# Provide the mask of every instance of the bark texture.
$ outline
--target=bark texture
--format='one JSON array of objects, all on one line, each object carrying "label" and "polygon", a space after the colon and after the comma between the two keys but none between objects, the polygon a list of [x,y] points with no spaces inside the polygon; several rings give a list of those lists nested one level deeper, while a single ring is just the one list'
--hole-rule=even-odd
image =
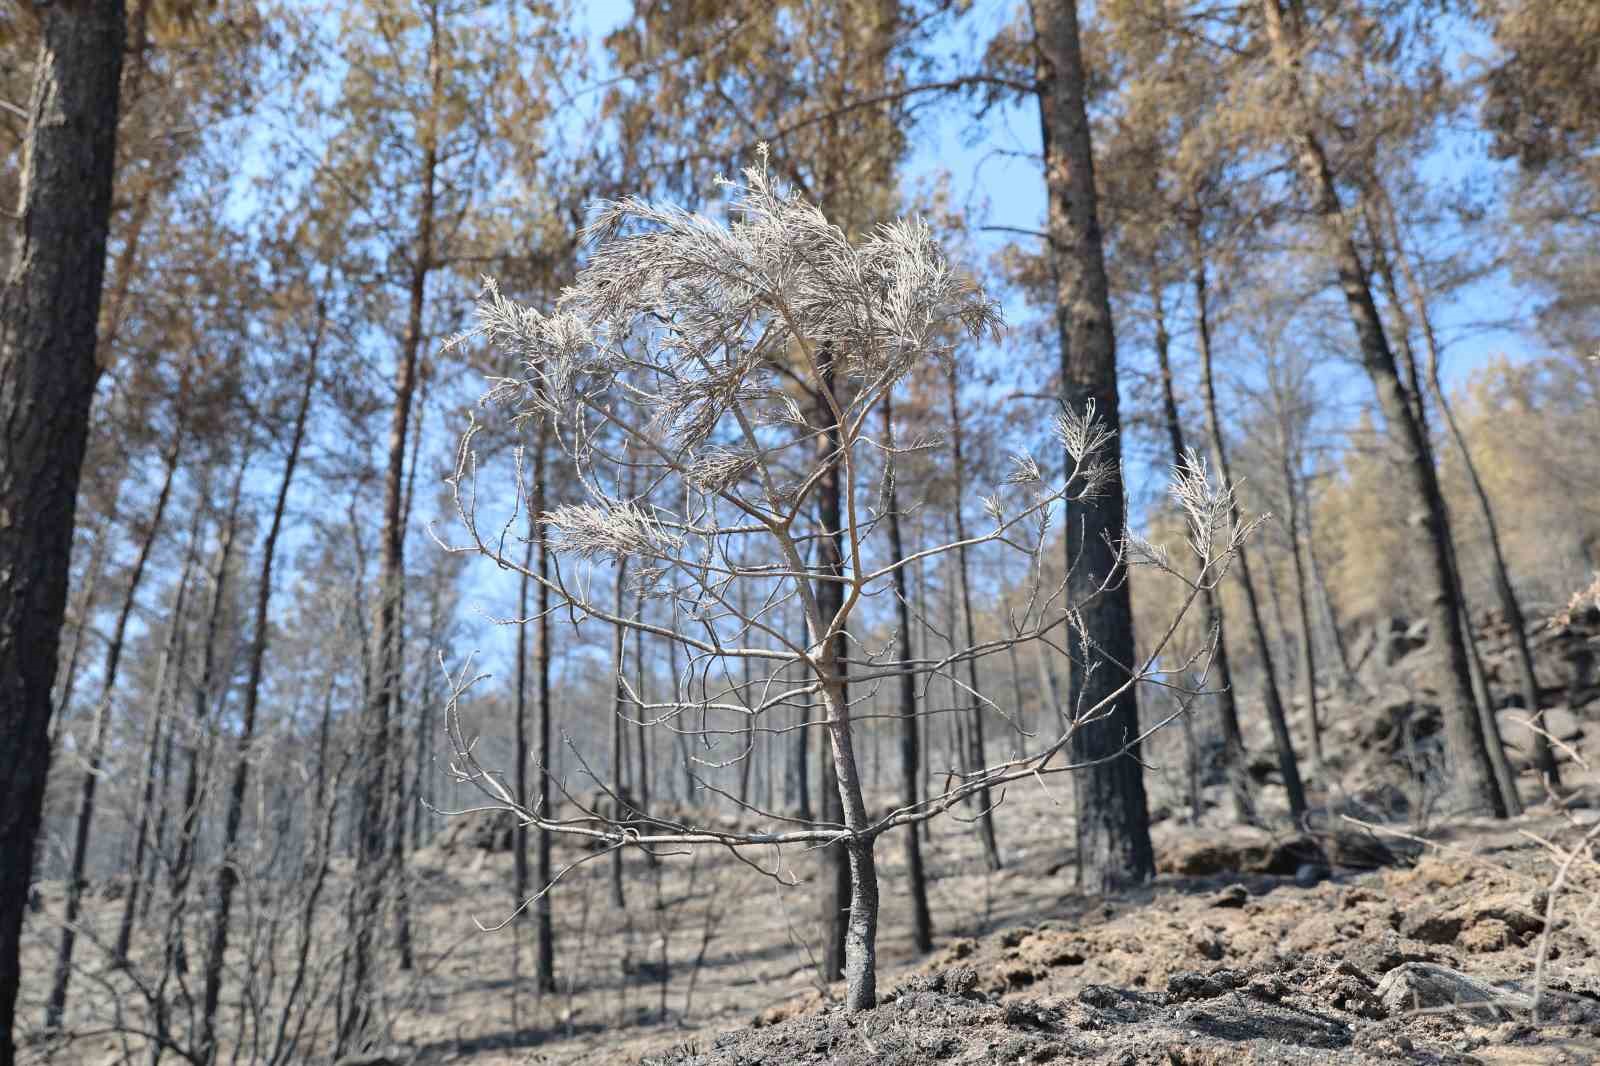
[{"label": "bark texture", "polygon": [[[1056,288],[1056,314],[1061,343],[1062,402],[1081,413],[1091,403],[1113,434],[1120,430],[1116,355],[1086,104],[1087,89],[1076,0],[1030,0],[1040,66],[1038,92],[1045,161],[1051,265]],[[1149,879],[1155,873],[1146,794],[1138,752],[1139,713],[1136,693],[1131,687],[1073,735],[1072,759],[1091,764],[1077,775],[1077,870],[1080,886],[1089,891],[1107,891]],[[1126,681],[1135,655],[1131,601],[1119,555],[1112,545],[1122,538],[1125,520],[1120,437],[1114,435],[1102,457],[1112,471],[1099,496],[1069,508],[1065,519],[1069,602],[1080,611],[1085,629],[1095,645],[1096,668],[1074,660],[1068,703],[1075,708],[1095,707]]]},{"label": "bark texture", "polygon": [[12,1026],[19,985],[20,933],[29,892],[48,765],[51,703],[68,582],[74,515],[96,378],[96,339],[109,219],[124,35],[124,8],[120,0],[63,0],[36,9],[41,22],[41,46],[28,111],[18,219],[0,299],[0,1066],[11,1066],[15,1059]]},{"label": "bark texture", "polygon": [[[844,603],[842,531],[842,496],[844,492],[841,429],[835,417],[833,397],[819,394],[816,406],[818,424],[830,427],[818,437],[818,463],[828,468],[816,487],[819,528],[816,569],[825,579],[813,582],[819,618],[809,637],[815,653],[836,663],[838,695],[821,700],[829,737],[840,727],[848,738],[848,700],[843,670],[848,650],[842,631],[826,650],[817,647],[826,641],[825,627],[837,617]],[[847,847],[843,843],[826,846],[822,852],[824,869],[818,885],[822,940],[821,964],[824,980],[835,981],[844,977],[848,951],[852,857],[846,854]],[[845,824],[845,811],[835,745],[818,744],[821,773],[818,800],[820,821],[833,825]],[[822,389],[834,389],[831,363],[822,365]],[[819,358],[826,360],[832,357],[825,347]]]}]

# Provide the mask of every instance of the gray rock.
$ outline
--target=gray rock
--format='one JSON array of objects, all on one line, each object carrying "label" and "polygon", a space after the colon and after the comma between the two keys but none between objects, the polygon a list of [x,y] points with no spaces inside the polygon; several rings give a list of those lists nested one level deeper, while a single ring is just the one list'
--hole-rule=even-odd
[{"label": "gray rock", "polygon": [[1377,997],[1391,1016],[1411,1011],[1455,1007],[1480,1019],[1498,1021],[1509,1019],[1514,1012],[1526,1012],[1532,1008],[1532,998],[1519,992],[1498,987],[1488,982],[1440,965],[1414,962],[1404,964],[1388,972],[1377,986]]}]

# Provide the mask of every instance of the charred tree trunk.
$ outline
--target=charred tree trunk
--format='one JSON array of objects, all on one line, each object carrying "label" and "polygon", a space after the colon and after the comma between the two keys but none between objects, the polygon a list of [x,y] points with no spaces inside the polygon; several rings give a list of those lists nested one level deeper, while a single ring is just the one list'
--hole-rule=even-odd
[{"label": "charred tree trunk", "polygon": [[[1223,738],[1223,763],[1236,820],[1247,823],[1255,820],[1247,762],[1228,653],[1222,604],[1215,588],[1208,586],[1202,590],[1202,602],[1208,625],[1216,633],[1216,647],[1213,668],[1216,674],[1218,714]],[[1163,391],[1163,411],[1175,466],[1185,464],[1188,451],[1176,398],[1170,359],[1170,335],[1167,329],[1161,288],[1157,284],[1153,293],[1156,322],[1156,350]]]},{"label": "charred tree trunk", "polygon": [[[163,522],[180,460],[185,428],[181,415],[166,457],[164,479],[128,579],[128,583],[109,644],[99,698],[96,706],[87,753],[87,765],[80,790],[62,930],[45,1020],[46,1028],[57,1029],[61,1026],[72,972],[75,943],[85,884],[84,878],[95,810],[98,784],[103,774],[103,763],[121,659],[137,593]],[[181,393],[178,399],[181,410],[185,397]]]},{"label": "charred tree trunk", "polygon": [[[205,763],[205,739],[213,728],[210,713],[217,663],[217,645],[225,603],[230,562],[238,528],[238,519],[244,478],[249,464],[248,453],[241,456],[236,470],[211,577],[211,589],[199,676],[193,692],[194,718],[191,737],[186,747],[186,773],[176,850],[169,883],[162,972],[153,1001],[155,1032],[166,1035],[169,1023],[166,989],[173,976],[187,973],[186,920],[190,910],[189,887],[195,863],[202,793],[207,792],[210,769]],[[153,1044],[152,1055],[160,1048]]]},{"label": "charred tree trunk", "polygon": [[[1467,657],[1470,682],[1483,735],[1498,786],[1509,816],[1520,815],[1522,808],[1516,777],[1505,751],[1477,639],[1472,627],[1471,613],[1452,524],[1446,503],[1441,512],[1449,572]],[[1398,247],[1398,232],[1381,224],[1377,208],[1379,198],[1387,202],[1380,185],[1374,183],[1364,205],[1375,268],[1392,315],[1396,353],[1430,467],[1435,466],[1431,432],[1419,365],[1411,339],[1412,323],[1399,293],[1387,242],[1392,238]],[[1548,737],[1536,737],[1548,748]]]},{"label": "charred tree trunk", "polygon": [[790,752],[790,760],[786,772],[792,784],[790,791],[795,797],[795,818],[803,822],[811,822],[814,817],[810,787],[809,727],[806,723],[810,721],[813,704],[807,702],[798,709],[801,724],[793,730],[793,740]]},{"label": "charred tree trunk", "polygon": [[[844,605],[844,575],[842,496],[849,488],[843,484],[843,428],[833,413],[833,396],[819,395],[816,406],[819,423],[827,428],[817,437],[818,463],[826,469],[817,486],[818,529],[816,570],[823,580],[815,581],[815,600],[821,626],[831,624]],[[845,792],[852,785],[839,775],[841,753],[851,748],[846,663],[848,648],[842,631],[831,642],[824,656],[835,661],[834,691],[825,693],[821,705],[829,745],[818,744],[821,767],[818,820],[829,825],[846,825]],[[852,848],[842,841],[822,848],[819,896],[822,937],[821,965],[823,980],[832,982],[844,978],[852,928],[850,909],[852,870],[858,860]],[[820,352],[822,390],[835,388],[830,351]],[[825,639],[826,631],[813,626],[806,646],[814,648]],[[852,755],[849,771],[856,773]]]},{"label": "charred tree trunk", "polygon": [[[1091,673],[1084,662],[1072,664],[1070,706],[1095,707],[1109,700],[1097,720],[1077,728],[1072,737],[1072,759],[1092,764],[1077,775],[1077,871],[1080,886],[1089,891],[1108,891],[1150,879],[1155,874],[1147,802],[1137,739],[1140,730],[1137,693],[1131,688],[1117,696],[1135,655],[1131,601],[1121,558],[1112,545],[1120,539],[1126,525],[1120,435],[1113,436],[1100,458],[1111,471],[1097,498],[1069,507],[1065,521],[1069,603],[1081,612],[1083,624],[1103,659]],[[1081,49],[1077,0],[1029,0],[1040,60],[1038,97],[1045,159],[1050,257],[1061,351],[1062,401],[1079,413],[1091,405],[1114,435],[1121,430],[1116,353],[1100,225],[1087,107],[1088,84]]]},{"label": "charred tree trunk", "polygon": [[[518,802],[529,803],[528,768],[531,757],[528,733],[528,636],[525,629],[529,615],[531,576],[538,533],[537,524],[538,513],[530,506],[528,516],[527,541],[519,585],[517,641],[515,668],[515,765],[513,783]],[[528,826],[520,817],[512,829],[512,908],[521,908],[529,895]],[[510,991],[513,1031],[520,1030],[520,962],[521,934],[513,929],[512,946],[512,987]]]},{"label": "charred tree trunk", "polygon": [[1535,768],[1551,786],[1560,787],[1560,776],[1550,739],[1543,727],[1543,713],[1526,624],[1504,554],[1496,516],[1464,434],[1442,385],[1440,373],[1441,353],[1423,289],[1402,242],[1392,206],[1385,195],[1383,202],[1398,263],[1412,302],[1428,354],[1427,373],[1428,384],[1456,448],[1488,538],[1496,594],[1504,621],[1512,634],[1521,700],[1537,727],[1533,736]]},{"label": "charred tree trunk", "polygon": [[[756,720],[749,703],[753,684],[752,659],[745,657],[742,663],[742,686],[738,702],[744,707],[746,714],[744,729],[744,752],[741,760],[739,774],[738,804],[742,814],[751,806],[752,771],[756,762]],[[741,617],[750,618],[748,582],[739,582],[737,586],[737,609]]]},{"label": "charred tree trunk", "polygon": [[[398,778],[392,734],[394,711],[402,684],[401,607],[406,531],[403,519],[403,492],[408,432],[417,385],[428,277],[433,267],[437,172],[440,158],[435,127],[438,108],[429,109],[429,126],[423,131],[422,190],[411,271],[407,320],[397,359],[385,475],[377,608],[373,634],[374,684],[363,714],[366,765],[358,797],[357,859],[352,901],[350,1004],[336,1044],[338,1053],[362,1049],[374,1039],[374,945],[386,898],[385,874],[395,861],[386,834],[392,826],[391,809]],[[436,9],[430,17],[429,74],[435,100],[441,85],[440,31]]]},{"label": "charred tree trunk", "polygon": [[55,701],[56,711],[50,726],[50,754],[52,762],[57,754],[62,728],[70,716],[86,636],[94,609],[100,580],[104,573],[120,492],[120,488],[101,522],[83,577],[76,609],[68,609],[66,617],[73,623],[73,634],[58,695]]},{"label": "charred tree trunk", "polygon": [[1310,731],[1312,762],[1321,775],[1324,762],[1321,725],[1316,684],[1316,660],[1310,608],[1310,587],[1302,551],[1302,512],[1299,471],[1293,465],[1289,443],[1285,440],[1282,450],[1282,464],[1288,503],[1290,549],[1295,579],[1295,595],[1299,625],[1299,652],[1303,675],[1301,682]]},{"label": "charred tree trunk", "polygon": [[[550,567],[548,546],[541,536],[537,546],[539,582],[537,595],[536,664],[538,718],[538,756],[537,811],[550,818],[550,776],[553,765],[551,686]],[[545,993],[556,991],[553,921],[550,898],[547,891],[535,902],[536,944],[536,986]],[[534,496],[531,507],[534,514],[543,514],[548,508],[547,462],[548,428],[542,421],[537,432],[534,462]],[[543,828],[538,831],[536,877],[541,892],[550,885],[554,876],[551,833]]]},{"label": "charred tree trunk", "polygon": [[[144,761],[145,773],[135,827],[136,838],[131,882],[124,898],[124,908],[112,957],[114,966],[125,967],[136,918],[148,912],[148,902],[140,909],[144,879],[145,853],[150,821],[157,806],[156,787],[159,779],[165,789],[165,774],[170,767],[171,727],[161,727],[167,713],[165,700],[170,676],[181,672],[181,637],[188,592],[197,563],[203,508],[197,506],[192,517],[186,552],[173,603],[158,667],[146,737]],[[160,854],[161,834],[156,833],[156,853]]]},{"label": "charred tree trunk", "polygon": [[[963,436],[959,400],[959,381],[953,373],[948,380],[948,408],[951,425],[952,454],[955,482],[953,517],[957,545],[956,560],[962,624],[967,648],[977,647],[970,583],[970,567],[964,519],[965,470],[962,449]],[[981,773],[987,764],[982,705],[977,695],[980,690],[976,657],[968,656],[967,661],[969,692],[957,703],[969,703],[966,762],[968,773]],[[991,872],[1003,868],[994,825],[992,798],[989,787],[983,786],[976,793],[978,807],[977,824],[987,866]]]},{"label": "charred tree trunk", "polygon": [[[1262,698],[1272,733],[1292,818],[1298,823],[1307,810],[1305,794],[1289,732],[1273,657],[1250,569],[1250,551],[1241,544],[1235,560],[1249,617],[1249,625],[1262,675]],[[1209,320],[1209,289],[1201,228],[1201,211],[1196,202],[1191,208],[1189,229],[1193,274],[1192,282],[1196,301],[1197,340],[1202,366],[1202,377],[1212,454],[1220,477],[1228,486],[1233,484],[1217,401]],[[1230,512],[1230,520],[1237,527],[1242,520],[1236,502]]]},{"label": "charred tree trunk", "polygon": [[1312,510],[1309,499],[1305,506],[1306,532],[1306,552],[1311,574],[1322,608],[1332,644],[1338,659],[1342,684],[1348,688],[1353,688],[1357,685],[1348,647],[1342,630],[1337,608],[1316,548],[1315,528],[1312,523]]},{"label": "charred tree trunk", "polygon": [[[818,684],[830,759],[825,764],[821,822],[842,826],[845,835],[824,849],[821,898],[825,980],[844,976],[847,1010],[866,1010],[876,1006],[875,957],[879,905],[878,884],[873,847],[854,748],[848,688],[848,643],[844,621],[853,603],[845,589],[845,505],[849,499],[851,530],[854,526],[852,461],[842,413],[834,395],[833,353],[826,346],[814,355],[818,386],[817,408],[824,428],[817,441],[818,461],[825,471],[817,484],[819,529],[816,577],[811,579],[813,613],[808,619],[812,665]],[[852,568],[859,568],[860,559],[851,557]]]},{"label": "charred tree trunk", "polygon": [[34,8],[41,32],[21,163],[21,189],[7,273],[0,288],[0,513],[0,650],[0,826],[0,1066],[12,1066],[15,1056],[12,1028],[20,980],[20,937],[30,889],[48,767],[52,696],[66,599],[76,502],[97,375],[96,340],[110,211],[124,33],[124,6],[117,0],[67,0]]},{"label": "charred tree trunk", "polygon": [[1364,367],[1373,383],[1407,489],[1421,511],[1428,571],[1421,576],[1429,597],[1428,621],[1442,652],[1434,681],[1445,709],[1445,732],[1454,796],[1462,809],[1506,816],[1506,800],[1498,786],[1474,698],[1446,541],[1448,530],[1436,473],[1429,459],[1427,442],[1411,408],[1373,298],[1366,272],[1352,235],[1300,81],[1301,31],[1297,7],[1286,20],[1280,0],[1261,0],[1270,49],[1284,82],[1291,125],[1289,136],[1296,163],[1320,221],[1357,338]]},{"label": "charred tree trunk", "polygon": [[204,991],[196,1055],[203,1064],[213,1061],[217,1043],[215,1020],[220,998],[225,957],[228,946],[233,895],[239,879],[239,861],[236,851],[248,781],[267,643],[275,555],[286,512],[287,500],[298,465],[314,388],[324,325],[324,312],[320,305],[288,451],[264,545],[256,592],[248,666],[239,733],[227,799],[221,853],[214,884],[214,906],[204,972]]},{"label": "charred tree trunk", "polygon": [[[899,744],[901,805],[908,808],[918,803],[920,762],[916,678],[909,668],[900,676],[899,695],[900,738]],[[917,824],[905,826],[905,846],[908,886],[913,910],[913,939],[918,951],[925,953],[933,949],[933,934],[926,887],[926,879]],[[914,657],[911,641],[912,625],[906,568],[902,566],[893,571],[898,626],[896,654],[902,663],[909,663]],[[892,560],[903,560],[905,555],[895,472],[891,466],[887,504],[889,547]],[[894,431],[892,398],[886,394],[883,407],[885,437],[890,463],[894,461]]]},{"label": "charred tree trunk", "polygon": [[[625,720],[626,692],[623,673],[625,666],[625,630],[620,624],[612,627],[613,694],[609,733],[609,770],[611,785],[617,797],[612,800],[612,816],[619,823],[634,817],[625,804],[622,778],[625,770],[623,744]],[[625,909],[623,848],[613,848],[610,857],[610,898],[612,906],[620,911]],[[617,618],[623,617],[625,603],[626,559],[618,561],[612,610]]]}]

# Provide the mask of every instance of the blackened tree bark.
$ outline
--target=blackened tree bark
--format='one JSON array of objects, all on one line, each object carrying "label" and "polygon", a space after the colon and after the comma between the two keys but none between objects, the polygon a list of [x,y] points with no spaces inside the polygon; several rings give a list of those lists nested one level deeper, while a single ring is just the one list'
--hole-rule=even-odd
[{"label": "blackened tree bark", "polygon": [[[827,467],[817,487],[818,528],[816,570],[823,580],[814,582],[818,616],[826,622],[835,618],[844,604],[844,574],[842,494],[849,489],[843,485],[842,427],[834,413],[834,397],[819,394],[816,405],[818,423],[826,429],[817,437],[818,461]],[[845,976],[851,890],[850,849],[842,842],[821,848],[822,870],[819,889],[822,942],[821,965],[823,981],[837,981]],[[821,772],[818,798],[819,820],[831,825],[844,825],[845,817],[833,745],[822,743],[817,746]],[[835,718],[848,717],[847,681],[844,676],[848,647],[842,631],[832,642],[831,657],[837,663],[837,693],[824,693],[821,705],[831,735]],[[821,375],[824,390],[834,389],[832,362],[824,362]],[[824,635],[813,630],[807,645],[814,648]],[[825,345],[817,358],[831,361],[831,353]]]},{"label": "blackened tree bark", "polygon": [[[909,809],[918,801],[920,762],[916,678],[908,669],[901,675],[899,688],[901,804]],[[927,898],[926,879],[917,824],[905,826],[905,843],[908,885],[912,901],[914,942],[919,952],[932,951],[932,924]],[[893,572],[898,625],[897,656],[903,663],[913,659],[911,636],[912,624],[906,567],[900,566]],[[891,465],[887,505],[890,555],[894,561],[905,558],[899,502],[895,473]],[[894,463],[894,431],[892,397],[886,394],[882,405],[888,461]]]},{"label": "blackened tree bark", "polygon": [[[625,665],[625,629],[621,626],[613,626],[612,637],[613,694],[609,730],[609,778],[618,792],[612,803],[612,814],[620,823],[635,816],[625,804],[622,782],[625,771],[623,745],[625,722],[626,690],[624,669]],[[613,848],[610,858],[610,900],[613,907],[622,910],[626,908],[623,849]],[[624,615],[627,571],[626,559],[621,559],[617,565],[613,604],[614,612],[619,618]]]},{"label": "blackened tree bark", "polygon": [[[1082,54],[1076,0],[1029,0],[1038,60],[1038,91],[1048,202],[1049,247],[1061,348],[1062,401],[1079,412],[1091,404],[1114,434],[1120,430],[1116,353],[1100,225],[1086,100],[1087,80]],[[1138,752],[1138,696],[1131,687],[1111,702],[1101,717],[1073,733],[1072,758],[1091,764],[1077,775],[1077,870],[1080,886],[1089,891],[1107,891],[1149,879],[1155,873],[1146,794]],[[1098,661],[1072,663],[1069,706],[1094,707],[1126,682],[1135,657],[1131,600],[1117,544],[1123,537],[1125,518],[1120,436],[1114,435],[1102,457],[1111,471],[1098,497],[1070,508],[1065,518],[1069,601],[1079,612]]]},{"label": "blackened tree bark", "polygon": [[[1426,451],[1425,458],[1430,467],[1436,464],[1419,362],[1412,341],[1413,324],[1399,291],[1389,245],[1392,239],[1396,256],[1399,252],[1397,231],[1392,226],[1392,217],[1386,225],[1380,208],[1388,204],[1381,181],[1375,180],[1369,186],[1364,204],[1374,270],[1390,309],[1395,352]],[[1447,504],[1441,514],[1451,582],[1465,647],[1472,692],[1488,753],[1508,816],[1515,817],[1523,812],[1515,773],[1509,761],[1501,737],[1481,652],[1471,621],[1471,606],[1462,574],[1453,526]],[[1535,734],[1550,756],[1547,736]]]},{"label": "blackened tree bark", "polygon": [[[539,574],[536,665],[538,704],[538,758],[537,809],[548,817],[550,810],[550,775],[553,764],[551,689],[550,565],[548,548],[541,538],[537,549]],[[546,893],[534,903],[537,933],[536,982],[541,991],[556,991],[553,921],[550,896]],[[550,431],[542,421],[537,432],[534,461],[534,494],[531,509],[536,515],[548,510],[547,459]],[[538,835],[536,876],[541,890],[549,886],[553,877],[552,834],[541,828]]]},{"label": "blackened tree bark", "polygon": [[[755,715],[750,713],[750,696],[753,685],[753,671],[752,660],[747,657],[742,662],[742,688],[738,699],[747,712],[744,728],[744,754],[740,762],[738,800],[740,808],[750,806],[752,774],[757,761],[755,752],[757,736]],[[737,587],[737,610],[741,617],[750,617],[749,592],[747,583],[740,582]]]},{"label": "blackened tree bark", "polygon": [[15,234],[0,295],[0,1066],[12,1066],[16,1056],[12,1030],[20,979],[20,935],[29,893],[50,753],[51,698],[67,591],[75,507],[97,374],[96,340],[109,219],[124,35],[124,7],[120,0],[64,0],[37,8],[41,42],[28,112]]},{"label": "blackened tree bark", "polygon": [[[96,705],[87,751],[87,763],[80,789],[61,938],[59,942],[51,993],[46,1008],[45,1027],[55,1029],[61,1025],[71,978],[79,915],[86,886],[84,877],[111,718],[111,710],[129,624],[148,561],[161,530],[177,472],[186,428],[181,414],[166,455],[164,479],[128,579],[123,599],[109,642],[99,698]],[[181,393],[177,401],[182,412],[185,398]]]},{"label": "blackened tree bark", "polygon": [[810,720],[812,704],[804,704],[797,711],[801,725],[793,730],[786,773],[792,787],[787,790],[795,796],[795,817],[800,820],[810,822],[814,817],[811,799],[810,785],[809,730],[802,724]]},{"label": "blackened tree bark", "polygon": [[[1275,663],[1250,569],[1248,546],[1240,545],[1234,558],[1260,669],[1263,703],[1272,733],[1292,818],[1298,822],[1308,809],[1279,687]],[[1211,448],[1218,475],[1225,484],[1233,484],[1217,399],[1210,328],[1208,274],[1202,232],[1202,214],[1198,198],[1190,206],[1188,225],[1196,321],[1196,331]],[[1236,501],[1230,510],[1230,520],[1236,527],[1242,520]]]},{"label": "blackened tree bark", "polygon": [[[1214,588],[1202,590],[1202,604],[1208,624],[1216,633],[1216,647],[1213,668],[1216,677],[1218,717],[1222,728],[1224,772],[1229,784],[1234,816],[1241,822],[1254,822],[1254,814],[1247,760],[1234,690],[1221,600]],[[1183,465],[1188,450],[1177,404],[1170,358],[1170,342],[1161,287],[1157,283],[1153,292],[1156,331],[1155,344],[1162,385],[1164,418],[1175,464]]]},{"label": "blackened tree bark", "polygon": [[[515,793],[524,804],[528,802],[528,772],[531,755],[528,732],[529,636],[525,631],[529,615],[531,578],[537,535],[537,512],[530,506],[527,518],[527,542],[519,585],[517,643],[515,662],[515,719],[514,726],[515,768],[512,779]],[[520,908],[529,895],[528,826],[519,818],[512,829],[512,907]],[[512,987],[510,991],[513,1029],[520,1029],[520,958],[521,936],[514,931],[512,939]]]},{"label": "blackened tree bark", "polygon": [[99,582],[104,573],[120,498],[120,488],[107,506],[94,539],[90,558],[84,570],[77,596],[77,606],[68,608],[67,617],[72,626],[72,637],[56,702],[56,709],[50,727],[50,753],[52,761],[58,751],[63,725],[71,713],[89,621],[96,606]]},{"label": "blackened tree bark", "polygon": [[208,739],[215,727],[211,715],[217,670],[219,636],[226,603],[230,564],[238,530],[242,488],[250,459],[248,451],[239,458],[211,575],[211,586],[199,676],[193,687],[193,724],[186,747],[186,769],[175,851],[170,869],[161,976],[153,998],[153,1025],[157,1034],[168,1034],[170,1007],[165,990],[174,977],[187,972],[186,919],[191,915],[189,892],[200,831],[201,798],[207,791],[210,772]]},{"label": "blackened tree bark", "polygon": [[1508,808],[1496,780],[1471,686],[1467,655],[1452,577],[1443,500],[1421,427],[1410,403],[1375,303],[1364,263],[1360,256],[1299,75],[1303,36],[1299,6],[1292,6],[1287,18],[1281,0],[1260,0],[1271,55],[1283,83],[1289,144],[1322,230],[1356,336],[1363,365],[1374,387],[1405,486],[1422,515],[1423,550],[1428,571],[1419,576],[1427,590],[1429,631],[1441,651],[1433,680],[1445,709],[1445,739],[1451,766],[1449,777],[1453,797],[1460,808],[1505,817]]},{"label": "blackened tree bark", "polygon": [[1316,685],[1316,659],[1311,617],[1311,593],[1301,541],[1310,539],[1302,517],[1309,508],[1302,506],[1301,485],[1302,480],[1298,460],[1298,449],[1292,444],[1288,412],[1280,411],[1280,462],[1288,506],[1288,532],[1290,553],[1294,571],[1303,700],[1310,730],[1312,763],[1320,774],[1324,766],[1321,725]]},{"label": "blackened tree bark", "polygon": [[1405,281],[1427,351],[1427,381],[1455,446],[1488,537],[1495,589],[1505,624],[1510,629],[1523,705],[1539,727],[1533,733],[1534,763],[1540,774],[1553,786],[1560,786],[1559,771],[1550,739],[1543,727],[1543,714],[1526,625],[1505,558],[1496,515],[1465,437],[1440,379],[1441,352],[1426,297],[1410,255],[1403,244],[1392,204],[1384,194],[1382,204],[1402,277]]},{"label": "blackened tree bark", "polygon": [[1317,590],[1325,621],[1339,663],[1341,683],[1349,690],[1357,687],[1347,642],[1342,631],[1338,611],[1326,578],[1316,546],[1315,530],[1308,520],[1306,550],[1313,582]]},{"label": "blackened tree bark", "polygon": [[316,377],[326,314],[320,305],[288,449],[269,527],[262,547],[261,568],[257,584],[248,661],[248,676],[243,694],[240,727],[224,819],[221,857],[214,880],[214,907],[204,967],[204,991],[196,1055],[201,1063],[211,1063],[216,1052],[215,1020],[220,998],[234,892],[240,876],[235,851],[242,821],[268,639],[269,615],[276,550],[286,511],[287,501],[299,460]]},{"label": "blackened tree bark", "polygon": [[[959,379],[953,372],[948,379],[948,410],[950,419],[954,484],[952,515],[955,527],[957,582],[966,647],[977,648],[970,582],[970,566],[964,519],[965,470],[964,466],[962,414],[959,402]],[[967,662],[969,692],[957,692],[954,706],[968,704],[968,724],[965,758],[968,772],[979,773],[987,765],[981,702],[976,694],[980,692],[977,658],[969,655]],[[997,871],[1003,868],[995,830],[991,792],[985,785],[976,793],[978,830],[988,870]]]},{"label": "blackened tree bark", "polygon": [[[417,233],[412,251],[406,323],[396,362],[386,466],[376,614],[373,636],[373,685],[362,716],[366,760],[358,798],[357,850],[351,936],[350,1003],[337,1043],[337,1051],[359,1050],[374,1038],[374,944],[384,905],[386,875],[398,858],[387,837],[398,820],[391,817],[392,801],[397,800],[399,767],[391,734],[402,681],[401,607],[406,531],[403,511],[407,440],[417,388],[428,280],[434,266],[439,150],[437,129],[439,106],[428,108],[419,177],[421,182]],[[430,8],[429,73],[434,103],[439,100],[443,68],[437,10]]]},{"label": "blackened tree bark", "polygon": [[[145,744],[143,785],[135,825],[135,849],[130,883],[124,897],[124,906],[117,939],[112,954],[113,966],[126,966],[136,918],[148,913],[148,896],[144,895],[145,855],[153,814],[157,808],[157,781],[165,788],[165,774],[170,768],[171,728],[164,723],[167,716],[166,699],[169,677],[181,671],[181,632],[185,618],[187,598],[198,556],[204,507],[195,506],[191,519],[187,549],[175,594],[155,680]],[[158,833],[155,850],[159,856],[161,840]]]}]

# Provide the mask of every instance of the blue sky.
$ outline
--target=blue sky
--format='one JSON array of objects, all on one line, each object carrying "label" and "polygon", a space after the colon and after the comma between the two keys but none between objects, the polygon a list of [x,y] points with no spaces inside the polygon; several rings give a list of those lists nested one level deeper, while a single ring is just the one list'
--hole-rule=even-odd
[{"label": "blue sky", "polygon": [[[966,210],[972,226],[975,256],[988,257],[1010,242],[1031,238],[981,231],[986,226],[1041,230],[1045,211],[1037,110],[1030,104],[991,108],[979,124],[958,100],[926,111],[901,177],[907,199],[945,175],[956,205]],[[1477,321],[1510,316],[1526,298],[1502,278],[1490,278],[1463,291],[1452,303],[1437,308],[1440,332],[1448,347],[1445,376],[1448,385],[1460,383],[1470,371],[1502,351],[1521,358],[1531,351],[1524,337],[1512,331],[1478,329]],[[961,39],[940,42],[949,57],[967,66],[977,59],[978,51],[1008,17],[1015,0],[980,0],[960,24]],[[1491,175],[1493,165],[1472,133],[1449,136],[1422,168],[1429,180]],[[1325,386],[1336,397],[1334,419],[1354,421],[1354,412],[1372,405],[1372,387],[1356,367],[1332,359],[1320,373]],[[1128,474],[1136,510],[1163,494],[1166,460],[1164,439],[1142,449],[1130,441]],[[631,0],[595,0],[580,9],[594,47],[589,77],[591,84],[607,77],[600,37],[632,12]],[[1122,362],[1132,370],[1152,361],[1136,336],[1121,339]],[[1014,322],[1033,313],[1013,297],[1006,306]],[[1004,341],[988,357],[1002,361],[1017,358]],[[1187,336],[1177,337],[1179,367],[1189,362]],[[1342,323],[1344,341],[1353,348],[1353,337]],[[1192,423],[1199,412],[1191,407],[1187,412]],[[1248,361],[1234,358],[1234,367]]]}]

